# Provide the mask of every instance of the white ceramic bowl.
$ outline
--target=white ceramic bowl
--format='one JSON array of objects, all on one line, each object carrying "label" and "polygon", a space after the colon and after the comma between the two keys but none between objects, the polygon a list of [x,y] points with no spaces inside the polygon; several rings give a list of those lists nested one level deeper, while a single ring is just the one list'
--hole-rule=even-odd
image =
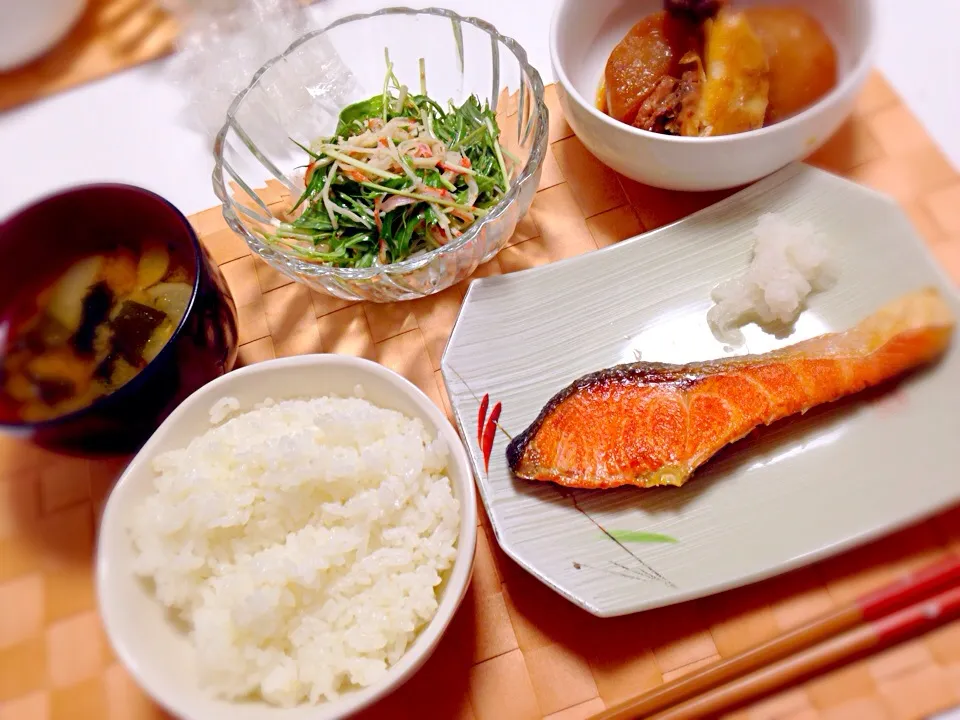
[{"label": "white ceramic bowl", "polygon": [[87,0],[10,0],[2,4],[3,17],[0,23],[0,72],[8,71],[34,60],[58,43],[76,24],[87,5]]},{"label": "white ceramic bowl", "polygon": [[[101,520],[97,554],[96,579],[99,605],[107,635],[120,659],[146,692],[180,719],[191,720],[321,720],[348,716],[388,693],[409,678],[431,654],[451,620],[464,595],[471,577],[476,540],[477,514],[473,478],[464,447],[454,427],[426,395],[400,375],[373,362],[348,356],[321,353],[264,362],[229,373],[198,390],[174,411],[132,461],[112,491]],[[216,699],[198,685],[194,654],[187,638],[165,618],[164,610],[132,573],[133,549],[125,525],[131,509],[152,490],[152,459],[159,453],[185,446],[192,438],[209,428],[209,409],[222,396],[236,397],[244,410],[269,397],[277,400],[330,394],[351,395],[357,383],[363,386],[366,398],[378,406],[395,409],[411,417],[417,417],[446,440],[451,451],[448,472],[460,505],[461,524],[455,563],[446,580],[437,612],[382,683],[346,694],[336,702],[282,709],[256,702],[236,703]]]},{"label": "white ceramic bowl", "polygon": [[662,0],[561,0],[554,16],[550,33],[551,59],[560,90],[560,102],[567,120],[583,144],[606,165],[636,181],[667,189],[695,191],[726,189],[751,182],[805,157],[822,145],[840,126],[852,110],[853,104],[871,69],[876,32],[874,0],[733,0],[734,6],[800,4],[820,20],[837,49],[839,77],[835,88],[811,107],[779,123],[758,130],[732,135],[704,138],[673,137],[640,130],[614,120],[595,108],[596,94],[609,53],[637,20],[662,8]]}]

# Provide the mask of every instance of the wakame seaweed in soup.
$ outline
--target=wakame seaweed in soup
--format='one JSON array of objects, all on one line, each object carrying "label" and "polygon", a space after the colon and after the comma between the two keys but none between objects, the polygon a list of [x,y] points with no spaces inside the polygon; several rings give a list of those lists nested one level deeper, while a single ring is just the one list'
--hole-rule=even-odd
[{"label": "wakame seaweed in soup", "polygon": [[26,291],[3,320],[0,374],[0,413],[8,420],[32,422],[48,420],[82,408],[127,383],[159,353],[178,326],[189,303],[194,280],[192,270],[170,247],[160,241],[144,245],[138,252],[126,247],[77,259],[38,292]]}]

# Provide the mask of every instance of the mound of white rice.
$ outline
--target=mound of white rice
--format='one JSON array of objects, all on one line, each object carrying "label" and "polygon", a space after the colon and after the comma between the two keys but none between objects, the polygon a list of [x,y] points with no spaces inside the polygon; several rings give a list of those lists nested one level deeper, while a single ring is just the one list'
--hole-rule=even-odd
[{"label": "mound of white rice", "polygon": [[[180,615],[190,627],[202,683],[225,698],[260,697],[279,706],[334,698],[343,690],[376,682],[401,656],[437,609],[441,575],[454,564],[460,509],[446,473],[447,447],[418,421],[357,398],[325,398],[267,403],[205,432],[185,448],[157,456],[155,490],[131,517],[130,529],[137,556],[135,573],[154,579],[157,599]],[[211,420],[218,421],[239,408],[230,398],[212,407]]]},{"label": "mound of white rice", "polygon": [[807,223],[793,225],[776,213],[761,215],[754,230],[755,242],[752,261],[745,274],[720,284],[713,290],[712,297],[716,304],[708,311],[708,321],[717,337],[732,344],[741,344],[744,339],[739,327],[751,321],[767,324],[778,322],[788,325],[796,320],[810,294],[828,287],[836,280],[823,237]]}]

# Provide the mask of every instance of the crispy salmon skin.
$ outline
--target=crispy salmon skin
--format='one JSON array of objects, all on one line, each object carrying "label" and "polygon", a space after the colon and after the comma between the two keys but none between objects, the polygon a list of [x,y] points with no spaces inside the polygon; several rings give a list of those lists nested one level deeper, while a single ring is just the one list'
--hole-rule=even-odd
[{"label": "crispy salmon skin", "polygon": [[644,487],[684,484],[696,469],[726,445],[740,439],[755,428],[864,390],[936,359],[948,348],[955,322],[951,309],[936,289],[924,289],[896,299],[851,329],[810,339],[770,353],[683,365],[638,362],[610,368],[582,377],[552,398],[533,423],[507,446],[507,461],[516,477],[587,489],[598,489],[629,485]]}]

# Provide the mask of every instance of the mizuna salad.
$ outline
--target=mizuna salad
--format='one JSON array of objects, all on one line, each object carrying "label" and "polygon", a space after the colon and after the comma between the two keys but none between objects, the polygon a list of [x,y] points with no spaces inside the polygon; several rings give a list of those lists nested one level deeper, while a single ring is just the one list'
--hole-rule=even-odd
[{"label": "mizuna salad", "polygon": [[473,94],[458,107],[451,101],[445,109],[427,95],[424,62],[420,60],[420,94],[414,94],[398,81],[386,53],[387,70],[382,93],[342,109],[334,136],[316,139],[309,147],[297,144],[310,155],[304,178],[305,190],[289,214],[289,222],[279,224],[267,240],[303,260],[345,268],[361,268],[394,263],[447,244],[461,235],[505,196],[519,161],[499,142],[499,129],[494,112]]}]

